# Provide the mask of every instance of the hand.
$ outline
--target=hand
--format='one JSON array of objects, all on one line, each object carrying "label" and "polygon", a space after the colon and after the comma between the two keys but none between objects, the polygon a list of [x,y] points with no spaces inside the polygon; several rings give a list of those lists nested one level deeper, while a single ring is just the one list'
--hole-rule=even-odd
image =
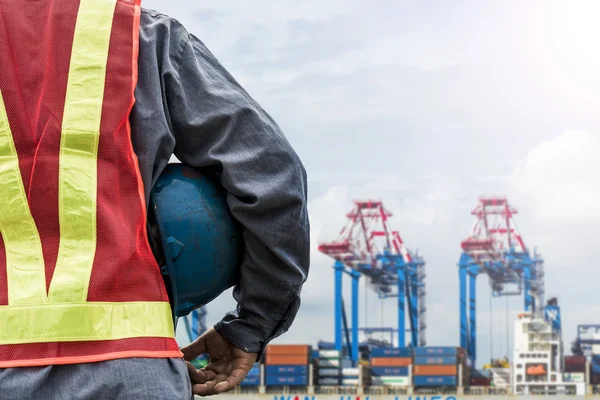
[{"label": "hand", "polygon": [[[188,368],[193,394],[203,396],[207,396],[226,392],[233,389],[242,382],[256,361],[259,353],[248,353],[232,344],[212,328],[190,344],[181,349]],[[210,360],[208,365],[198,371],[190,362],[203,353],[208,353]]]}]

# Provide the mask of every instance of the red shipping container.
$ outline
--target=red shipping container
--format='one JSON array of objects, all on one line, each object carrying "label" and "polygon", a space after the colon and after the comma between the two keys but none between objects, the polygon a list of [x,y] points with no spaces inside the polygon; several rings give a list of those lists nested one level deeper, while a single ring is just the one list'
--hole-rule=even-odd
[{"label": "red shipping container", "polygon": [[283,355],[304,356],[308,357],[310,350],[310,345],[267,345],[265,352],[266,355]]},{"label": "red shipping container", "polygon": [[307,356],[299,355],[265,355],[265,365],[306,365],[310,362],[309,361]]},{"label": "red shipping container", "polygon": [[457,365],[417,365],[413,367],[413,372],[415,376],[444,376],[457,375]]},{"label": "red shipping container", "polygon": [[581,364],[585,365],[587,360],[585,356],[578,356],[575,355],[571,356],[566,356],[564,357],[565,365],[581,365]]},{"label": "red shipping container", "polygon": [[564,371],[564,372],[571,373],[584,373],[586,365],[584,364],[565,364]]},{"label": "red shipping container", "polygon": [[371,358],[370,362],[371,366],[376,367],[400,367],[409,366],[412,362],[412,358],[408,357],[401,358],[391,357],[379,357],[375,358]]},{"label": "red shipping container", "polygon": [[473,377],[475,378],[470,378],[470,386],[490,386],[491,381],[489,378],[481,377]]}]

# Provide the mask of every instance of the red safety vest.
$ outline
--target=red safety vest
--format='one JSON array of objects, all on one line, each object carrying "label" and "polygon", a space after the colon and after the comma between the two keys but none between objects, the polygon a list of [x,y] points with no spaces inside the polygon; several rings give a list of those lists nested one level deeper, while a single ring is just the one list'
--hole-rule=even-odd
[{"label": "red safety vest", "polygon": [[129,357],[181,357],[174,335],[170,304],[159,268],[148,243],[144,192],[136,157],[131,144],[129,119],[136,84],[140,10],[140,0],[0,0],[0,367],[34,366],[91,362]]}]

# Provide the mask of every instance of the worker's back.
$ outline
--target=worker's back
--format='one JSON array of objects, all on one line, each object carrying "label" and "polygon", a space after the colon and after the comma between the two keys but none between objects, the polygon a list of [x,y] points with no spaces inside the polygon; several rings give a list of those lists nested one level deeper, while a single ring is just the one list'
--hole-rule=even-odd
[{"label": "worker's back", "polygon": [[[101,101],[88,76],[99,71],[85,66],[85,77],[72,80],[74,92],[96,101],[72,102],[74,109],[97,106],[102,101],[96,175],[90,173],[90,156],[90,137],[65,129],[65,101],[70,75],[65,68],[78,58],[88,65],[100,54],[102,28],[88,20],[80,26],[95,38],[81,42],[83,49],[71,57],[72,39],[76,31],[76,5],[104,8],[111,0],[0,0],[0,86],[6,105],[8,121],[18,127],[9,134],[0,135],[0,155],[8,154],[13,136],[20,169],[15,170],[14,156],[0,158],[0,176],[7,171],[21,175],[21,192],[0,205],[0,213],[27,202],[40,237],[47,286],[56,282],[66,288],[62,293],[73,293],[74,279],[55,280],[57,263],[74,272],[79,283],[84,282],[85,268],[71,268],[84,260],[75,256],[65,263],[58,258],[60,244],[73,253],[90,255],[92,240],[95,246],[87,301],[152,300],[163,283],[154,266],[138,260],[148,255],[140,216],[153,185],[173,154],[188,165],[216,167],[231,194],[227,200],[234,216],[253,234],[246,244],[253,257],[245,257],[244,273],[235,295],[240,303],[240,314],[228,314],[214,327],[229,340],[247,352],[262,352],[266,343],[288,329],[299,307],[299,292],[308,271],[309,247],[306,202],[306,175],[301,163],[278,127],[198,40],[173,19],[153,12],[141,11],[137,71],[133,68],[135,57],[125,58],[124,54],[134,48],[134,18],[128,13],[114,19],[113,25],[130,32],[104,43],[108,53]],[[78,341],[75,346],[88,346],[71,365],[0,369],[0,391],[3,399],[38,399],[70,398],[111,399],[148,398],[183,399],[192,396],[186,364],[171,352],[153,351],[177,349],[170,339],[133,339],[119,341],[138,351],[143,346],[149,353],[119,353],[106,350],[118,341]],[[43,350],[61,357],[72,355],[64,344],[13,344],[15,335],[28,335],[21,329],[13,330],[0,330],[0,361],[29,358],[32,364],[57,364],[60,359],[39,360]],[[44,315],[54,328],[72,326],[76,330],[106,328],[83,315],[61,318]],[[10,293],[5,265],[0,263],[0,326],[12,321],[6,311]],[[144,325],[135,320],[146,313],[111,314],[116,321],[131,321],[122,330],[162,329],[159,316],[152,320],[157,323]],[[14,243],[24,243],[22,256],[35,259],[37,244],[21,237]],[[134,73],[138,72],[129,133],[126,124]],[[6,221],[31,221],[23,206],[20,214],[1,214]],[[7,238],[2,231],[1,252],[10,265],[13,245],[5,246]],[[48,17],[50,10],[59,11],[70,7],[72,11],[56,21]],[[40,262],[36,268],[13,268],[9,271],[30,271],[33,278],[40,280]],[[94,112],[81,112],[83,126],[94,122]],[[107,361],[85,357],[95,352],[108,354]],[[91,220],[97,227],[95,238],[87,229]],[[81,213],[61,212],[77,204]],[[90,196],[93,177],[97,176],[95,194]],[[37,283],[33,281],[22,293],[30,293]],[[60,223],[62,217],[66,222],[80,219],[84,224]],[[32,22],[12,29],[24,18]],[[41,294],[30,297],[36,307]],[[131,170],[137,160],[139,174]],[[56,28],[70,26],[70,32]],[[133,2],[122,0],[121,7]]]},{"label": "worker's back", "polygon": [[0,367],[40,366],[102,361],[133,357],[181,357],[174,335],[170,306],[162,278],[147,239],[144,189],[130,137],[129,114],[134,101],[137,70],[139,7],[127,0],[37,1],[10,0],[1,2],[0,41],[0,204],[0,315],[2,330],[0,337]]}]

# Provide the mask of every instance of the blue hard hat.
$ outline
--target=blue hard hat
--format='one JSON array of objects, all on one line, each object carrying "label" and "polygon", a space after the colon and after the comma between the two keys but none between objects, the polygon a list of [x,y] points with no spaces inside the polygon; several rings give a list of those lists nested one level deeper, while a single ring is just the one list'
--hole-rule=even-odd
[{"label": "blue hard hat", "polygon": [[195,309],[205,305],[236,284],[238,280],[242,248],[242,239],[240,225],[231,215],[226,199],[226,193],[215,174],[203,173],[197,169],[178,163],[172,163],[167,165],[151,190],[148,217],[149,238],[156,258],[160,266],[172,307],[174,319],[185,316]]}]

